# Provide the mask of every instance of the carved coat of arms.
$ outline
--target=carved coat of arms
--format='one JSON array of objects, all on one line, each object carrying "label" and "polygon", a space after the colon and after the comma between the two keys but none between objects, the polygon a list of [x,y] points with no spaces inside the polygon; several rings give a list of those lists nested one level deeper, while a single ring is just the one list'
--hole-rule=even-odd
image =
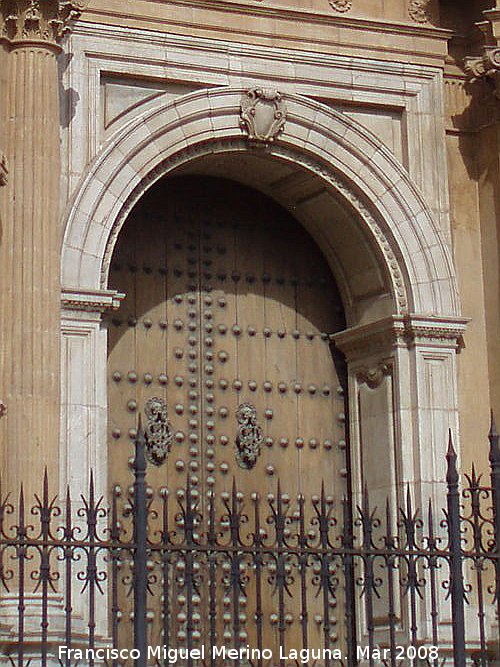
[{"label": "carved coat of arms", "polygon": [[261,88],[252,88],[242,96],[240,114],[242,128],[246,131],[250,140],[265,142],[273,142],[284,129],[286,121],[286,117],[287,109],[282,94],[277,91]]}]

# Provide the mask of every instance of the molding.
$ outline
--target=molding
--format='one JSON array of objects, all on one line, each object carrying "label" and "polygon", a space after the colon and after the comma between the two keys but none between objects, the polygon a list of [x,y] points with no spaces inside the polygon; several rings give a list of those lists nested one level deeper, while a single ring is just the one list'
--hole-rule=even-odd
[{"label": "molding", "polygon": [[7,159],[4,154],[0,152],[0,186],[5,186],[8,182],[8,172],[9,174]]},{"label": "molding", "polygon": [[61,307],[66,310],[103,313],[112,310],[116,310],[121,306],[121,302],[126,295],[114,290],[75,290],[63,288],[61,298]]},{"label": "molding", "polygon": [[12,47],[30,45],[35,44],[42,47],[59,48],[58,44],[67,32],[71,30],[72,25],[81,15],[90,0],[31,0],[25,1],[15,0],[8,2],[0,2],[0,38],[8,41]]},{"label": "molding", "polygon": [[[391,355],[394,349],[398,347],[410,349],[416,347],[428,347],[444,349],[458,353],[464,347],[463,338],[470,319],[461,317],[429,317],[421,315],[412,314],[408,316],[392,316],[367,325],[358,326],[329,336],[336,346],[345,354],[349,363],[368,357],[383,355]],[[365,369],[359,369],[362,376]]]},{"label": "molding", "polygon": [[[426,24],[412,25],[408,23],[379,18],[358,17],[338,16],[317,9],[293,7],[280,7],[264,4],[252,3],[250,10],[248,1],[244,2],[223,0],[199,0],[195,3],[191,0],[171,0],[169,4],[169,15],[159,16],[155,13],[136,15],[129,11],[113,12],[104,8],[92,7],[88,14],[95,16],[96,22],[105,17],[113,19],[122,18],[132,27],[139,27],[138,22],[160,25],[162,30],[168,32],[167,26],[179,26],[185,30],[191,28],[195,22],[186,17],[191,16],[194,4],[197,11],[205,9],[213,13],[215,11],[224,14],[237,14],[245,16],[245,30],[235,31],[239,34],[249,36],[271,34],[264,31],[252,31],[249,24],[249,18],[261,18],[286,21],[302,26],[307,23],[313,27],[318,26],[352,29],[364,34],[373,32],[390,36],[395,35],[403,35],[409,38],[409,49],[397,48],[398,52],[429,54],[428,38],[441,40],[445,46],[453,34],[451,30]],[[287,41],[303,41],[303,35],[295,37],[288,31],[286,37]],[[208,32],[220,30],[220,26],[206,24],[202,27]],[[331,0],[338,8],[353,0]],[[422,49],[415,51],[415,41],[422,37]],[[332,43],[333,40],[321,40],[318,35],[313,43]],[[164,0],[151,0],[157,4],[164,4]],[[365,50],[371,50],[371,45],[365,44]],[[191,12],[185,11],[186,6],[190,8]],[[273,32],[274,40],[278,36]],[[200,29],[199,22],[195,28]],[[384,49],[388,46],[384,41]],[[125,2],[122,7],[128,7]]]},{"label": "molding", "polygon": [[[110,57],[113,64],[123,60],[131,64],[146,64],[146,72],[150,72],[157,62],[163,66],[163,74],[158,75],[158,81],[164,81],[165,73],[177,62],[174,51],[166,62],[164,56],[164,48],[193,51],[187,66],[206,72],[216,72],[217,60],[206,60],[206,55],[233,56],[246,56],[272,62],[297,63],[308,65],[322,65],[330,70],[328,79],[335,79],[338,70],[348,70],[354,72],[369,72],[373,75],[382,75],[388,91],[390,86],[386,76],[403,75],[417,82],[434,79],[437,69],[441,69],[446,56],[445,52],[439,62],[423,67],[420,63],[400,62],[390,57],[376,61],[367,47],[364,53],[355,57],[321,51],[316,53],[311,49],[276,46],[265,46],[248,42],[236,42],[218,38],[210,38],[191,35],[166,34],[157,30],[90,23],[82,18],[73,28],[71,37],[77,50],[80,38],[86,40],[81,48],[91,60]],[[418,90],[398,86],[397,90],[408,96],[418,95]],[[418,26],[403,25],[404,34],[413,37]],[[244,71],[251,79],[256,74],[250,61]],[[147,60],[137,52],[137,48],[149,47]],[[118,43],[122,49],[108,53],[110,43]],[[128,56],[122,51],[125,43],[134,50]],[[220,63],[220,72],[227,74],[226,60]],[[296,74],[290,73],[290,81],[297,85],[298,81]],[[369,32],[376,24],[371,23],[363,27],[363,31]],[[357,87],[360,93],[366,89],[367,83],[363,82]],[[453,35],[450,31],[443,31],[446,41]],[[200,64],[194,55],[198,53],[205,58]],[[156,46],[161,50],[157,58],[152,51]],[[356,86],[357,81],[353,80],[349,85]],[[336,26],[341,18],[334,18]],[[280,75],[280,82],[286,78]],[[100,39],[107,40],[102,45]]]}]

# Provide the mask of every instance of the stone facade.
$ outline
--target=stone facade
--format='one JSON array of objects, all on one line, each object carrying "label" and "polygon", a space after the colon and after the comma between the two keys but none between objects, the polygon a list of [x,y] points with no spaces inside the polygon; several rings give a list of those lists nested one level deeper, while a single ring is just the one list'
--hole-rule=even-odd
[{"label": "stone facade", "polygon": [[[332,339],[347,357],[354,494],[360,493],[362,473],[375,492],[396,494],[408,483],[420,503],[431,497],[442,504],[447,432],[451,428],[459,445],[461,465],[487,466],[486,438],[490,409],[500,416],[500,128],[500,3],[496,0],[455,3],[443,0],[256,0],[246,3],[228,0],[119,3],[112,0],[71,2],[0,0],[0,306],[0,408],[1,470],[7,486],[37,488],[41,466],[48,465],[54,488],[84,489],[93,467],[99,493],[108,487],[107,437],[107,336],[102,315],[119,309],[124,295],[109,288],[110,261],[123,224],[146,191],[171,173],[230,176],[273,197],[311,232],[330,263],[345,305],[347,328]],[[369,478],[370,456],[380,461],[379,440],[390,443],[383,453],[386,476]]]}]

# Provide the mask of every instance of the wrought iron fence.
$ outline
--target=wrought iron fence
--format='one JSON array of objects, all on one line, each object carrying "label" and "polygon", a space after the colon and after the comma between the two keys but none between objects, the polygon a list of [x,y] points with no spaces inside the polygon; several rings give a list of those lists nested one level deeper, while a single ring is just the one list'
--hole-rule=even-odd
[{"label": "wrought iron fence", "polygon": [[126,492],[115,487],[109,506],[95,494],[93,483],[76,504],[68,493],[62,503],[50,496],[46,475],[41,496],[28,508],[22,490],[17,501],[0,496],[0,664],[22,667],[29,665],[73,667],[86,665],[135,666],[174,664],[246,667],[364,665],[455,665],[492,665],[499,656],[498,622],[500,569],[500,440],[493,426],[490,437],[491,484],[473,471],[463,479],[461,490],[451,438],[447,458],[447,507],[435,509],[430,499],[423,512],[416,509],[409,489],[397,511],[389,499],[384,508],[373,507],[366,489],[357,500],[345,499],[340,507],[323,486],[314,497],[291,497],[277,484],[275,491],[265,497],[241,494],[235,484],[226,494],[205,494],[191,478],[185,489],[171,494],[166,487],[153,492],[147,487],[143,431],[137,435],[133,488]]}]

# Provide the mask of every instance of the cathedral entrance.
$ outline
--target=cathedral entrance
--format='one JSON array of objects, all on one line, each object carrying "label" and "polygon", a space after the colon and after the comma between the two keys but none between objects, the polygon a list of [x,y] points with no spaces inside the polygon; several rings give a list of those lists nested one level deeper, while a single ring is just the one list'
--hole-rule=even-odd
[{"label": "cathedral entrance", "polygon": [[[331,346],[330,335],[346,327],[341,300],[328,264],[310,236],[288,212],[263,195],[229,180],[190,176],[162,180],[136,206],[122,230],[113,255],[109,287],[127,295],[119,311],[108,319],[109,479],[126,490],[130,483],[130,465],[139,412],[143,415],[151,501],[150,541],[164,540],[157,562],[152,557],[149,597],[151,644],[190,649],[211,645],[272,651],[277,664],[280,651],[341,647],[344,640],[344,590],[335,560],[316,559],[302,547],[327,548],[321,541],[332,527],[321,525],[330,516],[342,517],[350,489],[346,425],[344,361]],[[127,586],[122,586],[120,609],[127,607]],[[267,664],[262,655],[251,664]],[[185,550],[185,539],[198,547]]]}]

